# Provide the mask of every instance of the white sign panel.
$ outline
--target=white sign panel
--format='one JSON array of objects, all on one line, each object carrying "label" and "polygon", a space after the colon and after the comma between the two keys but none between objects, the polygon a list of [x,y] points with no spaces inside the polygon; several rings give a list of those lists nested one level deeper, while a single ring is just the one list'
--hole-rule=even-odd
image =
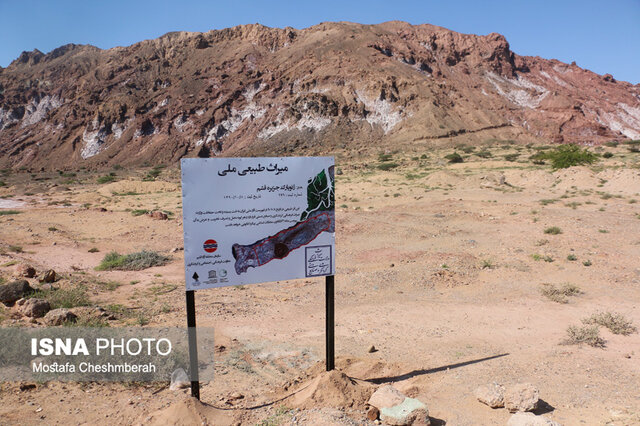
[{"label": "white sign panel", "polygon": [[334,159],[330,157],[290,157],[286,158],[229,158],[183,159],[181,163],[182,175],[185,272],[187,290],[192,290],[309,277],[331,275],[335,274],[335,230]]}]

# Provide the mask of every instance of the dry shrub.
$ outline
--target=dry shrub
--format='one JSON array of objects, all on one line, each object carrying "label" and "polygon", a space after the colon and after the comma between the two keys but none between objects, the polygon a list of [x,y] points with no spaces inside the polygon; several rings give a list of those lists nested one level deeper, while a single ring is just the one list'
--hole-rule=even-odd
[{"label": "dry shrub", "polygon": [[637,329],[630,320],[626,319],[623,315],[617,313],[607,312],[594,313],[591,317],[583,320],[583,323],[589,325],[599,325],[608,328],[613,334],[628,335],[637,331]]},{"label": "dry shrub", "polygon": [[599,327],[596,325],[586,325],[581,327],[577,326],[570,326],[567,330],[567,339],[562,343],[569,345],[581,344],[584,343],[589,345],[589,346],[602,348],[605,347],[606,341],[599,336]]},{"label": "dry shrub", "polygon": [[564,283],[561,287],[557,287],[552,284],[543,284],[540,290],[542,294],[549,299],[555,302],[564,304],[568,303],[568,297],[577,295],[582,293],[579,287],[574,284],[568,283]]}]

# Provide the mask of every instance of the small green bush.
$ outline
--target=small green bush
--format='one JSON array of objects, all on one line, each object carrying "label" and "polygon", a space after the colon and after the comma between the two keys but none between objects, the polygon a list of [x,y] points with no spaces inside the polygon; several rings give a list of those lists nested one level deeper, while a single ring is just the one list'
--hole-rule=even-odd
[{"label": "small green bush", "polygon": [[107,254],[103,259],[100,265],[95,268],[97,270],[140,270],[156,266],[161,266],[167,263],[171,259],[168,257],[160,254],[156,252],[143,250],[143,251],[125,255],[121,255],[114,251]]},{"label": "small green bush", "polygon": [[138,209],[136,210],[132,210],[131,213],[134,216],[139,216],[144,215],[149,213],[149,210],[143,209]]},{"label": "small green bush", "polygon": [[492,153],[490,151],[486,150],[483,150],[476,153],[474,154],[477,156],[481,158],[490,158],[492,157]]},{"label": "small green bush", "polygon": [[510,153],[512,154],[508,154],[504,155],[504,159],[507,161],[512,162],[516,161],[520,155],[521,154],[515,153]]},{"label": "small green bush", "polygon": [[394,162],[386,162],[378,165],[377,164],[377,168],[380,170],[387,171],[397,168],[400,165]]},{"label": "small green bush", "polygon": [[0,210],[0,216],[10,215],[14,215],[22,213],[21,211],[13,210]]},{"label": "small green bush", "polygon": [[557,169],[566,168],[579,165],[592,164],[597,161],[598,157],[587,149],[584,149],[574,144],[569,144],[565,145],[561,145],[551,151],[545,152],[539,152],[529,158],[534,161],[550,160],[553,169]]},{"label": "small green bush", "polygon": [[612,158],[614,156],[613,153],[609,152],[605,152],[602,156],[604,157],[602,158]]},{"label": "small green bush", "polygon": [[562,230],[558,227],[554,226],[555,227],[550,227],[545,229],[544,232],[545,234],[556,235],[562,234]]},{"label": "small green bush", "polygon": [[570,254],[567,256],[567,260],[571,261],[575,261],[577,260],[577,256],[574,255],[574,254]]},{"label": "small green bush", "polygon": [[444,158],[450,163],[462,163],[464,160],[462,156],[456,152],[454,152],[454,153],[446,155]]},{"label": "small green bush", "polygon": [[80,306],[88,306],[91,304],[85,287],[81,285],[70,288],[48,289],[43,289],[37,290],[28,296],[31,298],[40,298],[45,299],[49,302],[51,309],[64,308],[68,309]]},{"label": "small green bush", "polygon": [[106,175],[98,178],[97,181],[98,184],[103,184],[113,182],[116,180],[115,176],[110,175]]}]

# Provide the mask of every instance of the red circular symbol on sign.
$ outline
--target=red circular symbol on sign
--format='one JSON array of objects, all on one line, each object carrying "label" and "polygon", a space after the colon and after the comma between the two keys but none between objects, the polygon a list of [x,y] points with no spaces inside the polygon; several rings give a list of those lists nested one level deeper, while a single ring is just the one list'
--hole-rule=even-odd
[{"label": "red circular symbol on sign", "polygon": [[212,239],[211,239],[204,241],[203,247],[206,252],[211,253],[215,252],[217,249],[218,245],[216,241]]}]

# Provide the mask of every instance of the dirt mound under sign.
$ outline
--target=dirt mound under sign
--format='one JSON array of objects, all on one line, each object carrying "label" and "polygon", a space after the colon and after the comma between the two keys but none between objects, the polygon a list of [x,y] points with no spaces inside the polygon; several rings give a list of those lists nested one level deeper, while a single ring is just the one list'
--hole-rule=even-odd
[{"label": "dirt mound under sign", "polygon": [[153,413],[140,420],[142,424],[153,426],[176,425],[176,426],[205,425],[229,425],[233,423],[233,419],[224,413],[217,409],[201,402],[191,396],[166,408]]},{"label": "dirt mound under sign", "polygon": [[311,379],[303,383],[295,390],[296,392],[287,403],[296,408],[306,409],[323,407],[344,408],[363,408],[366,402],[369,398],[373,390],[372,386],[368,384],[358,382],[340,371],[335,370],[328,372],[323,372]]}]

